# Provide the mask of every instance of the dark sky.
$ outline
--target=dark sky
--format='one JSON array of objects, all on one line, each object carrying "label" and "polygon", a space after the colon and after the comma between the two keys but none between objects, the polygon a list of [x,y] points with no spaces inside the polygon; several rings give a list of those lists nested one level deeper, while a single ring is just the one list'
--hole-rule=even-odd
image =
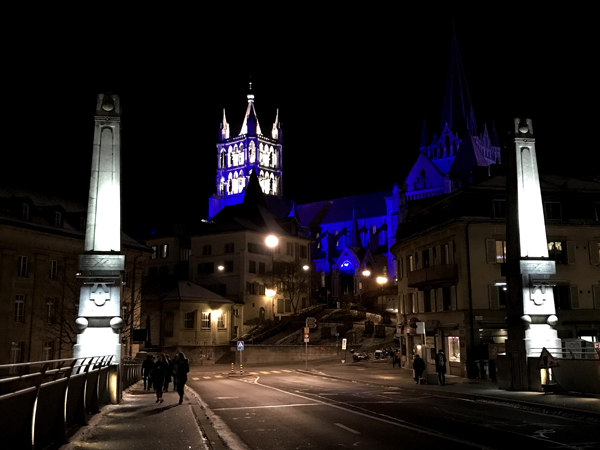
[{"label": "dark sky", "polygon": [[11,68],[6,88],[11,139],[4,149],[3,183],[31,186],[75,198],[87,199],[96,94],[104,91],[119,94],[122,102],[123,220],[126,231],[136,234],[164,219],[207,216],[207,197],[215,191],[216,145],[223,107],[233,131],[238,133],[247,103],[248,80],[252,77],[258,119],[264,131],[271,128],[278,107],[284,131],[284,193],[298,203],[389,189],[396,182],[401,183],[418,153],[424,119],[431,133],[439,131],[453,20],[478,125],[494,122],[501,140],[511,117],[523,115],[533,119],[540,168],[545,171],[570,175],[592,175],[600,172],[590,159],[597,151],[593,144],[598,121],[597,38],[586,24],[590,11],[537,10],[515,4],[516,10],[427,5],[420,7],[368,10],[340,10],[285,13],[283,4],[274,11],[230,19],[226,10],[214,15],[183,17],[162,27],[155,21],[98,18],[74,27],[64,23],[28,28],[8,51],[6,68]]}]

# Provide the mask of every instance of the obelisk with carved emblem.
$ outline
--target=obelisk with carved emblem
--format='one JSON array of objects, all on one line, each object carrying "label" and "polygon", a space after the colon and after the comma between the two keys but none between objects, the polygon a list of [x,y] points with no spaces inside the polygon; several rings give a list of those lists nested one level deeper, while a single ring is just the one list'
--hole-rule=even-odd
[{"label": "obelisk with carved emblem", "polygon": [[120,330],[123,324],[120,305],[122,287],[121,278],[124,268],[124,257],[121,253],[121,143],[120,128],[121,110],[119,96],[110,94],[99,94],[97,100],[87,219],[84,254],[79,256],[77,277],[83,282],[80,293],[79,313],[76,322],[79,332],[74,350],[74,357],[114,355],[112,364],[119,364],[121,355]]}]

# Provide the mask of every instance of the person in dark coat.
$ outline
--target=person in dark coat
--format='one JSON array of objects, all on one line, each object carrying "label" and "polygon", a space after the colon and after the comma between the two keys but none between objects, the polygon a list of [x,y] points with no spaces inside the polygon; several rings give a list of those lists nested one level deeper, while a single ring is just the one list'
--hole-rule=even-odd
[{"label": "person in dark coat", "polygon": [[142,373],[144,384],[144,390],[150,390],[152,383],[150,377],[151,372],[154,368],[155,364],[151,355],[147,355],[147,359],[143,361],[142,366]]},{"label": "person in dark coat", "polygon": [[164,392],[168,392],[168,386],[172,379],[172,363],[168,355],[164,353],[165,360],[167,364],[167,367],[165,375],[163,390]]},{"label": "person in dark coat", "polygon": [[180,352],[175,363],[175,374],[177,389],[178,394],[179,392],[179,405],[181,405],[183,401],[183,397],[185,385],[187,381],[187,374],[189,371],[189,363],[184,354]]},{"label": "person in dark coat", "polygon": [[172,377],[173,383],[173,390],[175,391],[177,388],[176,378],[176,374],[175,369],[176,371],[176,366],[177,354],[174,354],[172,358],[171,358],[169,362],[170,368],[170,372]]},{"label": "person in dark coat", "polygon": [[420,384],[420,378],[421,378],[426,367],[424,360],[418,355],[415,355],[413,362],[413,369],[415,373],[415,376],[416,384]]},{"label": "person in dark coat", "polygon": [[152,380],[157,396],[156,403],[162,403],[163,401],[162,395],[163,391],[163,387],[167,371],[168,371],[168,365],[165,358],[164,354],[161,354],[159,360],[156,364],[155,368],[152,370],[151,375]]},{"label": "person in dark coat", "polygon": [[445,386],[446,361],[447,360],[443,351],[439,350],[435,357],[436,371],[438,374],[439,385]]}]

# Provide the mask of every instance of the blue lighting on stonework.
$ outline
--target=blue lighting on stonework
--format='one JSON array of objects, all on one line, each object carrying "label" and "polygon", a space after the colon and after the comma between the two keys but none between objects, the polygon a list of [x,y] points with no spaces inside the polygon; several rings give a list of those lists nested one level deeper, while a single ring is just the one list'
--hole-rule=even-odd
[{"label": "blue lighting on stonework", "polygon": [[158,231],[157,229],[154,229],[151,231],[151,235],[155,235]]},{"label": "blue lighting on stonework", "polygon": [[346,260],[340,264],[340,271],[343,273],[354,274],[355,272],[354,266],[353,265],[350,261]]}]

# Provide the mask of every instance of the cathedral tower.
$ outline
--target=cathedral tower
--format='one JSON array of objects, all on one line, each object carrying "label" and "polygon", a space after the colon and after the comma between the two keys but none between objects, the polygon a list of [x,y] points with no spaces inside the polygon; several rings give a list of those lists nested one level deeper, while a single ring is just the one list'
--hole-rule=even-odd
[{"label": "cathedral tower", "polygon": [[224,110],[217,147],[217,162],[216,193],[209,198],[209,218],[213,217],[224,207],[241,203],[244,196],[244,191],[252,172],[256,171],[263,194],[282,197],[282,132],[277,111],[276,117],[269,135],[263,135],[256,113],[251,82],[247,97],[248,104],[240,133],[234,137],[230,137],[230,129]]}]

